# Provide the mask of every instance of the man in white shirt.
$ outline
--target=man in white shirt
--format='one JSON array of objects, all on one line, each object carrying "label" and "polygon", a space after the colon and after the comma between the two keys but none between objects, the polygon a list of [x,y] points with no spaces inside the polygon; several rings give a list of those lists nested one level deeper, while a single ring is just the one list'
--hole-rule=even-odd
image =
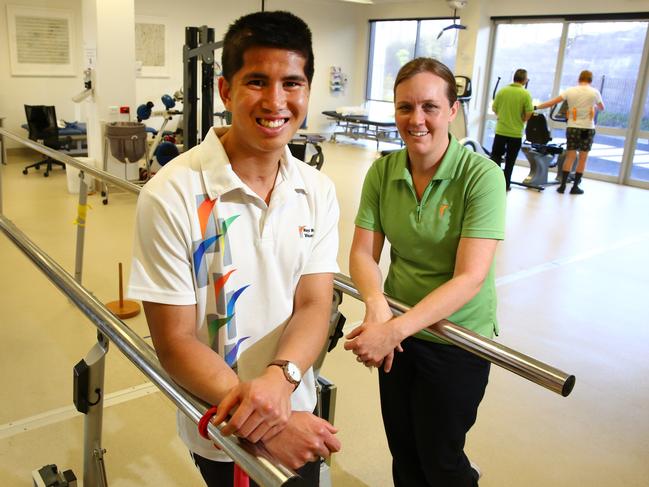
[{"label": "man in white shirt", "polygon": [[600,92],[591,86],[592,80],[592,72],[585,70],[579,74],[579,84],[564,91],[556,98],[540,104],[535,107],[539,109],[551,107],[565,100],[568,104],[566,138],[567,142],[567,152],[563,167],[561,183],[557,190],[560,194],[565,192],[567,180],[578,151],[579,156],[574,183],[569,194],[583,194],[584,192],[579,186],[585,169],[588,156],[591,149],[595,133],[595,118],[596,110],[604,110],[604,106]]},{"label": "man in white shirt", "polygon": [[[138,200],[134,254],[129,291],[131,297],[142,300],[155,349],[165,370],[183,387],[220,409],[213,422],[228,421],[221,431],[263,444],[270,453],[289,467],[296,468],[310,485],[318,486],[319,460],[340,449],[334,426],[312,414],[316,405],[315,382],[312,366],[327,339],[338,244],[337,223],[339,213],[333,184],[324,175],[291,156],[287,145],[305,118],[314,68],[310,29],[301,19],[287,12],[259,12],[239,18],[225,34],[222,58],[223,77],[219,79],[219,92],[227,110],[232,113],[232,126],[210,131],[202,143],[164,166],[143,189]],[[208,486],[232,486],[233,470],[231,460],[198,435],[196,425],[179,413],[178,428]]]}]

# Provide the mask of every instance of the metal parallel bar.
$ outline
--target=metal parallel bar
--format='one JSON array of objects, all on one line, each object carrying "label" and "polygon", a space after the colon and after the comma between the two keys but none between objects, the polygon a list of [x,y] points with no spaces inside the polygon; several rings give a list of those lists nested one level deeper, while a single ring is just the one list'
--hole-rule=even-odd
[{"label": "metal parallel bar", "polygon": [[[547,364],[479,335],[472,331],[454,324],[445,319],[427,328],[432,334],[485,359],[518,375],[565,397],[569,395],[575,385],[575,377]],[[357,299],[362,300],[360,294],[349,277],[342,274],[336,274],[334,280],[334,287],[339,290]],[[410,307],[398,301],[388,297],[388,303],[396,316],[408,311]]]},{"label": "metal parallel bar", "polygon": [[27,138],[22,137],[4,129],[0,128],[0,134],[16,141],[53,159],[76,168],[100,180],[121,188],[132,193],[138,194],[141,188],[137,185],[115,176],[109,173],[88,165],[72,157]]},{"label": "metal parallel bar", "polygon": [[[205,403],[179,388],[162,368],[153,349],[144,340],[110,312],[101,302],[76,281],[60,266],[22,233],[11,221],[0,215],[0,228],[6,235],[50,280],[63,293],[90,319],[99,330],[106,337],[186,415],[197,423],[207,408]],[[260,485],[271,486],[300,485],[300,479],[292,471],[275,461],[262,449],[232,437],[223,437],[217,428],[210,424],[208,429],[210,438]]]},{"label": "metal parallel bar", "polygon": [[[491,362],[563,396],[568,396],[574,387],[575,377],[560,370],[465,329],[444,320],[429,327],[429,331],[436,336],[486,359]],[[66,164],[70,164],[88,173],[101,180],[107,181],[138,194],[141,186],[126,182],[107,173],[86,165],[72,158],[30,140],[18,136],[0,128],[0,132],[32,148]],[[343,292],[359,300],[363,300],[349,277],[342,274],[336,274],[334,282],[335,287]],[[388,297],[388,301],[396,314],[401,314],[407,311],[409,307],[395,300]]]}]

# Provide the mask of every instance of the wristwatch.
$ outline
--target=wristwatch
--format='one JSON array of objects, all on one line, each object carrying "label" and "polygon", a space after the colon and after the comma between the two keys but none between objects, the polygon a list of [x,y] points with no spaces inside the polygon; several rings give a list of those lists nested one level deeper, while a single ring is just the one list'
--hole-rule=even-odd
[{"label": "wristwatch", "polygon": [[284,375],[288,382],[289,382],[295,386],[294,391],[298,387],[300,383],[302,378],[302,374],[298,366],[292,362],[285,360],[276,360],[272,362],[267,366],[279,366],[283,371]]}]

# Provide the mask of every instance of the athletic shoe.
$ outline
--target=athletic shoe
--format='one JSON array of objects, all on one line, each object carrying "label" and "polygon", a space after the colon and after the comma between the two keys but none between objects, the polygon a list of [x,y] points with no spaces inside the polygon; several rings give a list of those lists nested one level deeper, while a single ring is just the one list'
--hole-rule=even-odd
[{"label": "athletic shoe", "polygon": [[570,194],[583,194],[584,192],[584,190],[583,190],[577,186],[573,186],[570,191]]}]

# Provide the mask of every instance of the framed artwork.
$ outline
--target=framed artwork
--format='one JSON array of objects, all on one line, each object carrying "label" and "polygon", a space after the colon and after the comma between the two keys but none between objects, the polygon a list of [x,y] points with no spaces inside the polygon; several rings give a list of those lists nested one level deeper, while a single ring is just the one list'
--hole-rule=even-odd
[{"label": "framed artwork", "polygon": [[73,49],[74,43],[74,22],[73,12],[69,10],[27,6],[7,5],[7,16],[11,74],[15,76],[75,76]]},{"label": "framed artwork", "polygon": [[168,32],[168,24],[166,18],[162,17],[140,16],[136,16],[135,21],[135,53],[138,77],[169,77],[168,68],[169,39]]}]

